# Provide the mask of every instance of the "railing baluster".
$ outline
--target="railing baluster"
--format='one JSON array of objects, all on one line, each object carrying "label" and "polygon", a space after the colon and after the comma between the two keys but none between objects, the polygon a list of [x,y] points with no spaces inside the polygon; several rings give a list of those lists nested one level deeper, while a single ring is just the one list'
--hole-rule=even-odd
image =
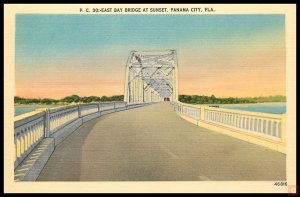
[{"label": "railing baluster", "polygon": [[[271,115],[263,113],[255,112],[247,112],[236,110],[219,109],[219,108],[191,106],[191,105],[179,103],[174,103],[173,105],[176,111],[182,114],[182,115],[191,117],[196,120],[202,120],[207,122],[211,122],[217,124],[243,131],[244,132],[250,132],[253,134],[262,136],[278,140],[282,140],[281,131],[281,123],[282,119],[280,115],[272,114]],[[201,113],[204,113],[203,117],[201,119]],[[200,110],[203,109],[203,111]]]}]

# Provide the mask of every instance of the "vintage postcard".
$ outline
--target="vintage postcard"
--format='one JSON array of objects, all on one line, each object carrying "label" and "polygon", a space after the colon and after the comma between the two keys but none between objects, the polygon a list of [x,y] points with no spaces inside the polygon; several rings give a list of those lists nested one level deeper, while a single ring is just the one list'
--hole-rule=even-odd
[{"label": "vintage postcard", "polygon": [[296,179],[296,5],[288,4],[251,5],[187,4],[138,4],[72,4],[68,5],[44,4],[4,4],[4,57],[5,119],[4,142],[4,188],[6,193],[41,193],[64,192],[78,193],[123,192],[249,193],[297,193]]}]

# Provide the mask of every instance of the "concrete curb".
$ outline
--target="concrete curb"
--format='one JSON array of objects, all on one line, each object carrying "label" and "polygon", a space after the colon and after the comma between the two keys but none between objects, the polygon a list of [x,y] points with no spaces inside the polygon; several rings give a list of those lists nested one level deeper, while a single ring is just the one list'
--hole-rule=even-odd
[{"label": "concrete curb", "polygon": [[45,138],[28,156],[20,165],[16,168],[14,177],[15,181],[35,181],[44,167],[54,150],[54,138]]}]

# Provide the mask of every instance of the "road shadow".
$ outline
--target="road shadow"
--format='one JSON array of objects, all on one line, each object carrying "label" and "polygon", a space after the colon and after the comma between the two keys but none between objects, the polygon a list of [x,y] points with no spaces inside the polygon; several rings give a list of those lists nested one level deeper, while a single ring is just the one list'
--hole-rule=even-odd
[{"label": "road shadow", "polygon": [[84,123],[79,127],[71,134],[61,143],[57,146],[56,146],[54,151],[36,181],[80,181],[81,172],[82,154],[81,150],[86,138],[90,134],[97,123],[102,121],[110,116],[112,114],[107,114],[94,119]]}]

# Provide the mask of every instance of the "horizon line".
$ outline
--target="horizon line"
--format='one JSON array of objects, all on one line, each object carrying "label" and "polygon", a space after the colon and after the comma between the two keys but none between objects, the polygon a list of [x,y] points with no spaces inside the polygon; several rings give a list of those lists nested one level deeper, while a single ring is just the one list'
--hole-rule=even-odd
[{"label": "horizon line", "polygon": [[[120,96],[124,96],[124,94],[120,94],[110,95],[112,96],[108,95],[96,96],[95,95],[87,96],[81,96],[76,94],[72,94],[72,95],[65,96],[58,99],[47,97],[38,97],[32,98],[26,97],[26,98],[24,97],[15,95],[14,97],[17,97],[27,99],[47,99],[60,100],[67,97],[74,96],[79,96],[80,98],[87,97],[101,97],[105,96],[107,97]],[[256,96],[240,97],[219,97],[214,94],[210,95],[205,95],[189,94],[180,94],[177,96],[183,96],[181,95],[190,96],[202,96],[211,97],[213,95],[217,98],[247,98],[264,97],[281,96],[287,97],[285,96],[287,95],[274,94],[276,95],[270,95],[262,96],[264,95]]]}]

